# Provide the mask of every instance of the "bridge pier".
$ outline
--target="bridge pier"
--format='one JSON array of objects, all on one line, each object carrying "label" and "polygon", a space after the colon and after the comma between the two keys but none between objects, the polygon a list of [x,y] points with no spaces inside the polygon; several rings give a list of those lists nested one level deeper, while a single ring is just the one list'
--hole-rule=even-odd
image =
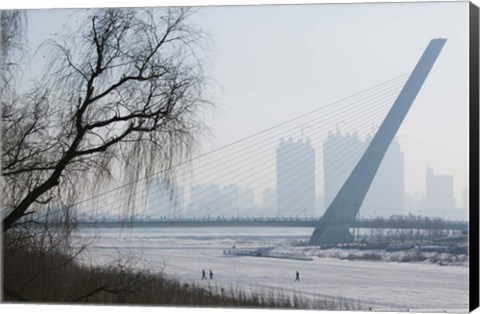
[{"label": "bridge pier", "polygon": [[352,226],[349,224],[333,224],[325,226],[315,228],[315,229],[309,240],[309,245],[314,246],[341,243],[354,243],[354,238],[352,234],[351,234],[349,230]]}]

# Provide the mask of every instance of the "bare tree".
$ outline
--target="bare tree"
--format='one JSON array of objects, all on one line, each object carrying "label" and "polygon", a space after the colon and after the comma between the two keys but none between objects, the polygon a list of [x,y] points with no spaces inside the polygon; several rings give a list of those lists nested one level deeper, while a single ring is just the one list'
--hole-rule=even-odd
[{"label": "bare tree", "polygon": [[23,47],[26,40],[26,16],[25,11],[17,10],[4,10],[0,12],[0,73],[0,95],[5,96],[5,88],[18,76],[14,74],[14,70],[18,70],[18,65],[20,57],[22,56],[24,51]]},{"label": "bare tree", "polygon": [[[141,176],[146,176],[160,169],[168,170],[173,163],[187,156],[201,129],[203,109],[209,104],[204,94],[205,77],[199,52],[206,43],[204,33],[186,23],[191,12],[183,7],[162,10],[148,9],[105,9],[93,11],[76,32],[46,42],[43,47],[50,58],[47,73],[31,89],[2,101],[2,162],[4,210],[3,227],[4,232],[17,225],[22,218],[47,204],[65,207],[77,200],[78,195],[101,182],[112,178],[113,169],[122,169],[123,179],[134,182]],[[136,185],[132,184],[129,191],[134,194]]]}]

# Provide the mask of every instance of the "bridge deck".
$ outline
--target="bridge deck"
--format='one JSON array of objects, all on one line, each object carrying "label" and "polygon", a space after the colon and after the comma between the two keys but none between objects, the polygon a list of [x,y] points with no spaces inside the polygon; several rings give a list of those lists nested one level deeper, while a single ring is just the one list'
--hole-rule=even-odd
[{"label": "bridge deck", "polygon": [[[202,227],[298,227],[313,228],[318,227],[320,223],[320,219],[269,219],[253,218],[251,219],[183,219],[159,220],[125,221],[94,221],[90,222],[84,221],[79,222],[79,227],[120,227],[124,226],[144,228]],[[414,220],[378,219],[365,219],[363,220],[358,220],[352,223],[352,228],[381,229],[421,229],[432,230],[436,229],[451,230],[464,230],[468,229],[468,222],[462,221]],[[334,221],[329,224],[335,224]],[[344,223],[340,221],[337,223]]]}]

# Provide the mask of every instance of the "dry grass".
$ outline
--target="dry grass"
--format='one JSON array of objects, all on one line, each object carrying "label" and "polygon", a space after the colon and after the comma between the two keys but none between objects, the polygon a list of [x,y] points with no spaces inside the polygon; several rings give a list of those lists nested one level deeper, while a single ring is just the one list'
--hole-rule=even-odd
[{"label": "dry grass", "polygon": [[119,263],[115,266],[103,268],[81,265],[76,262],[75,254],[60,253],[59,249],[47,249],[43,246],[38,247],[38,243],[30,241],[25,245],[20,245],[18,240],[15,245],[4,245],[3,258],[4,302],[66,303],[97,304],[122,304],[208,307],[287,308],[341,310],[351,310],[357,307],[344,299],[332,300],[314,300],[297,295],[289,296],[281,292],[256,293],[242,290],[234,287],[226,287],[212,286],[205,288],[168,279],[161,275],[148,273],[148,270],[140,270],[129,267],[127,263]]}]

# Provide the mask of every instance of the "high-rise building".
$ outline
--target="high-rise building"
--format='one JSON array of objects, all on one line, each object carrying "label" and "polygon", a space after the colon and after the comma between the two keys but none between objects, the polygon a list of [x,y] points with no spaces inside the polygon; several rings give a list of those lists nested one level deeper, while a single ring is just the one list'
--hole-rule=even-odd
[{"label": "high-rise building", "polygon": [[449,175],[439,175],[434,173],[432,168],[428,167],[426,171],[426,211],[425,215],[432,216],[438,215],[439,216],[443,215],[446,212],[450,212],[455,209],[455,202],[453,188],[453,176]]},{"label": "high-rise building", "polygon": [[[360,217],[385,216],[389,216],[393,214],[402,214],[404,211],[405,201],[404,190],[404,156],[398,140],[394,138],[383,159],[380,165],[359,211]],[[365,141],[361,141],[357,134],[342,133],[338,131],[335,133],[330,133],[323,145],[323,152],[325,209],[328,207],[359,161],[361,157],[370,143],[371,137],[368,137]]]},{"label": "high-rise building", "polygon": [[366,147],[363,142],[361,142],[357,134],[342,134],[339,130],[335,133],[330,133],[323,144],[323,177],[324,199],[324,208],[327,209],[353,169],[360,159],[360,158]]},{"label": "high-rise building", "polygon": [[315,199],[315,151],[311,144],[309,139],[303,139],[296,141],[290,138],[287,140],[281,139],[276,151],[276,174],[277,208],[279,216],[301,216],[306,215],[310,216],[314,213]]},{"label": "high-rise building", "polygon": [[400,144],[397,138],[394,138],[386,152],[369,189],[363,202],[360,211],[360,216],[366,217],[370,217],[374,215],[383,216],[390,216],[396,214],[408,214],[405,210],[405,195],[404,172],[404,154],[401,150]]}]

